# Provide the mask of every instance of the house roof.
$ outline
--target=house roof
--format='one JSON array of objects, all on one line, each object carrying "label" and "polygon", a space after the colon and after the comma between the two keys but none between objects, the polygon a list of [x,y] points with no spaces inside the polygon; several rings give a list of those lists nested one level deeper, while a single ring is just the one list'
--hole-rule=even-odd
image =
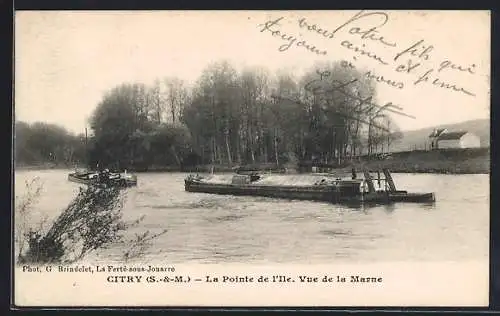
[{"label": "house roof", "polygon": [[441,134],[447,129],[442,128],[444,129],[436,129],[428,136],[431,137],[437,137],[441,135],[439,134]]},{"label": "house roof", "polygon": [[438,138],[438,140],[455,140],[459,139],[464,135],[468,133],[467,131],[460,131],[456,132],[449,132],[441,134]]}]

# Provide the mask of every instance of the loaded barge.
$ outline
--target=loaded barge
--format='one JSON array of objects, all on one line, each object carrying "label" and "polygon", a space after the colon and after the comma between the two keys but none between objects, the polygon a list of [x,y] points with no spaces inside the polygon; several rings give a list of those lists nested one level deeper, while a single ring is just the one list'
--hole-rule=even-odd
[{"label": "loaded barge", "polygon": [[[238,174],[233,176],[230,183],[216,182],[198,175],[189,175],[185,180],[185,191],[190,192],[210,193],[214,194],[259,196],[275,198],[320,201],[335,203],[383,203],[402,202],[431,203],[435,201],[435,193],[410,193],[406,191],[397,190],[389,170],[383,169],[384,178],[380,178],[380,172],[376,172],[378,176],[376,180],[372,176],[369,171],[364,171],[364,179],[356,179],[356,173],[353,169],[352,179],[343,179],[326,176],[321,180],[309,185],[280,185],[260,183],[265,176],[257,174],[242,175]],[[375,180],[378,184],[378,189],[375,185]]]},{"label": "loaded barge", "polygon": [[125,188],[128,187],[137,186],[137,176],[125,172],[124,174],[116,173],[112,173],[107,171],[101,172],[97,172],[81,170],[77,170],[69,174],[68,175],[68,181],[88,185],[96,185],[105,184],[109,186],[113,186]]}]

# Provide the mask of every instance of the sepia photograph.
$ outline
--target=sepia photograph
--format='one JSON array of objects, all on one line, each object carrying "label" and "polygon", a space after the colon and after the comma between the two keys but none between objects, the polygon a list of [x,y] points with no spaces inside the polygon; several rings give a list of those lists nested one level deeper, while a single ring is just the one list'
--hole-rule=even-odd
[{"label": "sepia photograph", "polygon": [[16,11],[14,29],[14,194],[13,219],[14,305],[20,306],[487,306],[489,293],[490,131],[490,11],[444,11],[338,10],[334,11]]}]

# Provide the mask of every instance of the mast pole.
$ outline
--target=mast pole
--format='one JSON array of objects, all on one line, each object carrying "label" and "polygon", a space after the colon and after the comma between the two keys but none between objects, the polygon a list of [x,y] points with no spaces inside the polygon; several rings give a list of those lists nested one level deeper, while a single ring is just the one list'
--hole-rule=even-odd
[{"label": "mast pole", "polygon": [[85,163],[87,168],[89,167],[89,163],[88,150],[88,136],[87,127],[85,127],[85,161],[86,159]]}]

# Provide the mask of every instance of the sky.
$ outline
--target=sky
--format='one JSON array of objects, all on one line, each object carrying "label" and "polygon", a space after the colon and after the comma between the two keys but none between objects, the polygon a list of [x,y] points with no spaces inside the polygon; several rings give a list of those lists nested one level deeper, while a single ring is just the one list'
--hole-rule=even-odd
[{"label": "sky", "polygon": [[87,125],[88,119],[106,91],[123,82],[138,82],[150,84],[157,78],[178,77],[192,84],[210,63],[221,60],[228,60],[238,69],[254,66],[264,67],[274,72],[284,68],[298,76],[318,61],[347,60],[351,66],[378,77],[376,102],[381,105],[391,102],[415,119],[399,115],[391,116],[403,131],[489,117],[490,103],[490,16],[488,11],[225,11],[23,11],[15,14],[15,91],[14,108],[16,120],[29,122],[40,121],[59,124],[75,133],[81,133]]}]

